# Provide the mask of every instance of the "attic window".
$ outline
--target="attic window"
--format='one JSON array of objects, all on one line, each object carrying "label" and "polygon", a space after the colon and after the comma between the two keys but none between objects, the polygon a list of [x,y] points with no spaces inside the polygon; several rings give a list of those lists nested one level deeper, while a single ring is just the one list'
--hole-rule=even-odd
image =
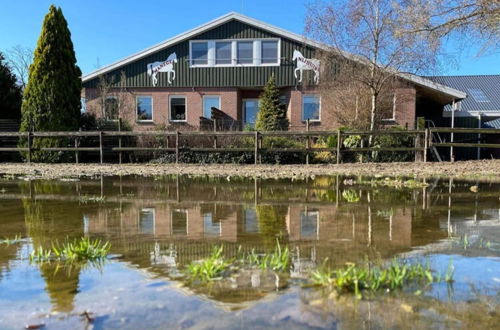
[{"label": "attic window", "polygon": [[490,102],[490,101],[483,91],[481,89],[475,88],[469,88],[468,90],[469,92],[476,102],[481,103],[483,103]]}]

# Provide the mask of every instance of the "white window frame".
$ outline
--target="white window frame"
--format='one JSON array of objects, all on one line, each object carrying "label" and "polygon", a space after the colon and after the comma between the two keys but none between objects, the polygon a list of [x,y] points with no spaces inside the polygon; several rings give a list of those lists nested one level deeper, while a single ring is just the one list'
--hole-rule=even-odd
[{"label": "white window frame", "polygon": [[[179,94],[175,94],[173,95],[169,95],[168,111],[168,116],[169,122],[187,122],[188,107],[187,106],[187,99],[186,95]],[[185,102],[185,119],[183,120],[176,120],[171,118],[172,113],[170,112],[172,111],[171,106],[171,99],[173,98],[184,98]]]},{"label": "white window frame", "polygon": [[[202,116],[204,116],[205,98],[218,98],[219,108],[220,111],[222,106],[221,101],[221,97],[222,96],[213,94],[215,95],[206,94],[208,95],[203,95],[202,100]],[[209,117],[208,119],[210,119]]]},{"label": "white window frame", "polygon": [[81,114],[83,114],[87,112],[87,98],[83,97],[81,97]]},{"label": "white window frame", "polygon": [[322,107],[321,104],[322,103],[320,94],[304,94],[302,95],[301,106],[301,116],[302,122],[306,122],[307,120],[304,115],[305,115],[304,108],[304,98],[307,97],[317,97],[319,101],[319,118],[317,119],[309,119],[309,122],[321,122]]},{"label": "white window frame", "polygon": [[[191,40],[189,43],[189,62],[191,67],[205,67],[210,66],[210,50],[211,46],[209,40]],[[207,64],[194,64],[194,60],[192,54],[192,44],[195,43],[207,43]]]},{"label": "white window frame", "polygon": [[140,227],[141,217],[142,212],[151,212],[153,216],[153,235],[157,234],[156,233],[156,215],[155,208],[141,208],[141,209],[138,215],[138,224],[137,222],[138,228],[138,232],[141,233],[140,231]]},{"label": "white window frame", "polygon": [[392,106],[392,117],[390,118],[384,118],[380,120],[383,121],[392,122],[396,120],[396,110],[397,98],[397,94],[395,94],[393,95]]},{"label": "white window frame", "polygon": [[[150,123],[154,121],[154,100],[152,95],[136,95],[135,113],[136,115],[136,122],[141,123]],[[153,118],[149,120],[139,119],[138,116],[138,108],[137,110],[138,104],[138,98],[140,97],[150,97],[151,99],[151,118]]]},{"label": "white window frame", "polygon": [[[281,38],[241,38],[237,39],[218,39],[196,40],[189,40],[189,68],[212,67],[252,67],[281,66]],[[237,42],[242,41],[253,42],[253,52],[254,56],[253,63],[243,64],[237,64]],[[261,41],[277,41],[277,63],[261,63]],[[231,64],[216,64],[216,51],[215,46],[216,42],[231,42]],[[192,43],[208,42],[207,64],[194,64],[192,57]]]}]

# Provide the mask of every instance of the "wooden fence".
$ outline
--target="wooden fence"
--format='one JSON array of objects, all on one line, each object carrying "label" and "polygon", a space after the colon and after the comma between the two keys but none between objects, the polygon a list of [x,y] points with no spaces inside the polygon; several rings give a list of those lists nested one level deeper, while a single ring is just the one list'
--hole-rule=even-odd
[{"label": "wooden fence", "polygon": [[[262,153],[304,153],[306,157],[306,163],[309,163],[309,156],[316,152],[330,152],[336,155],[336,163],[342,162],[342,154],[356,152],[415,152],[415,160],[427,161],[428,150],[433,147],[447,147],[454,148],[467,147],[500,148],[500,144],[482,144],[451,142],[435,143],[432,139],[432,133],[463,133],[486,134],[500,134],[500,129],[443,128],[433,128],[422,130],[410,130],[344,131],[340,130],[330,131],[277,131],[269,132],[247,131],[229,131],[225,132],[209,131],[90,131],[64,132],[0,132],[0,139],[9,138],[25,139],[25,146],[0,147],[0,153],[7,152],[26,152],[26,161],[31,162],[33,151],[74,152],[76,164],[80,161],[80,152],[93,152],[98,153],[100,162],[104,164],[104,155],[106,151],[119,156],[119,162],[122,163],[122,152],[165,152],[174,153],[176,163],[178,163],[180,153],[185,151],[204,152],[250,152],[254,154],[255,164],[259,163]],[[413,147],[364,147],[362,138],[360,147],[350,148],[345,147],[343,141],[350,136],[377,136],[380,135],[398,135],[413,138]],[[264,148],[262,140],[267,137],[281,137],[299,139],[303,142],[303,147],[297,148]],[[134,146],[123,146],[122,139],[134,137],[147,137],[163,138],[167,143],[163,146],[154,147]],[[34,148],[33,141],[38,138],[62,138],[72,140],[71,147],[69,142],[63,147],[46,147]],[[245,138],[252,138],[252,147],[220,147],[217,140],[223,137]],[[212,147],[191,147],[181,146],[180,138],[204,137],[212,140]],[[319,137],[336,136],[336,147],[315,147],[312,142]],[[80,139],[89,137],[99,141],[95,147],[80,146]],[[105,146],[104,137],[114,137],[117,141],[117,146]]]}]

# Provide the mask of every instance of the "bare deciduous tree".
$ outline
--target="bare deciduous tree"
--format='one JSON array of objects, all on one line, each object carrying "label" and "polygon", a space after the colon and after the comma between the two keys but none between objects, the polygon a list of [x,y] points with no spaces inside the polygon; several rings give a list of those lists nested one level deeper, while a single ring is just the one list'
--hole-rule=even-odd
[{"label": "bare deciduous tree", "polygon": [[126,87],[126,75],[124,71],[122,71],[118,80],[115,85],[115,79],[106,75],[99,76],[97,86],[97,91],[98,105],[99,109],[95,109],[94,113],[100,113],[102,118],[108,120],[112,120],[123,119],[124,114],[128,113],[132,105],[131,94]]},{"label": "bare deciduous tree", "polygon": [[[369,129],[374,130],[377,124],[377,118],[383,106],[383,100],[389,98],[395,87],[404,82],[399,78],[405,74],[419,74],[430,71],[437,63],[439,51],[441,47],[440,39],[424,37],[424,33],[402,34],[398,25],[399,13],[392,0],[334,0],[330,1],[320,1],[309,6],[306,21],[306,34],[324,43],[330,47],[321,54],[323,63],[327,63],[320,88],[330,90],[330,96],[343,95],[344,100],[350,98],[351,109],[356,103],[356,96],[358,96],[357,109],[358,113],[369,112]],[[358,98],[363,95],[369,95],[369,102]]]},{"label": "bare deciduous tree", "polygon": [[398,4],[397,9],[401,12],[400,16],[401,18],[400,22],[404,32],[418,33],[425,32],[434,37],[440,38],[455,34],[459,34],[460,38],[469,37],[474,38],[475,44],[479,44],[481,48],[480,52],[490,50],[495,51],[499,49],[500,45],[500,0],[436,0],[432,1],[424,0],[410,0]]},{"label": "bare deciduous tree", "polygon": [[33,49],[28,47],[24,47],[20,45],[16,45],[6,52],[7,58],[8,63],[12,68],[18,80],[19,87],[20,85],[23,91],[28,81],[29,68],[32,62],[33,58]]}]

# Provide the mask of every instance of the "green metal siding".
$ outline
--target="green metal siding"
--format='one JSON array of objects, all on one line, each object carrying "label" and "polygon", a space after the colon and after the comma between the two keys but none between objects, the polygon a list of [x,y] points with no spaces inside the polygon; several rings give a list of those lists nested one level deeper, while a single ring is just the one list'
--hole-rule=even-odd
[{"label": "green metal siding", "polygon": [[[313,58],[315,52],[312,47],[279,36],[243,23],[234,20],[195,36],[190,40],[200,40],[270,38],[281,38],[281,66],[247,67],[223,67],[189,68],[189,40],[184,41],[127,65],[110,73],[113,81],[117,82],[122,70],[127,76],[126,87],[153,87],[151,79],[147,74],[147,64],[157,61],[164,61],[171,53],[176,52],[178,61],[174,66],[176,77],[172,84],[168,84],[166,74],[158,73],[158,83],[156,87],[262,87],[273,72],[276,76],[278,87],[294,86],[298,83],[294,76],[295,62],[292,61],[293,51],[297,48],[306,58]],[[304,71],[304,82],[310,85],[312,84],[312,72]],[[98,78],[84,83],[84,87],[92,88],[96,86]]]}]

